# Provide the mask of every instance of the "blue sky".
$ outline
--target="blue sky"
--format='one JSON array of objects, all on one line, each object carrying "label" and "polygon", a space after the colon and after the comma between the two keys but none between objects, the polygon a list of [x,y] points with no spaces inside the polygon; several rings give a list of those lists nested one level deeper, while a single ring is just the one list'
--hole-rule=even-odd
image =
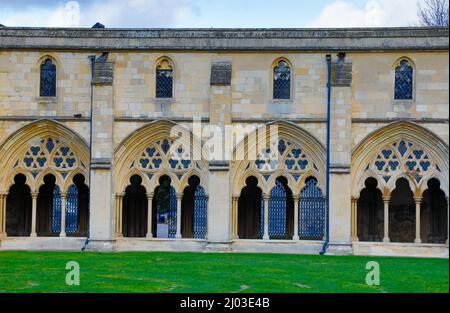
[{"label": "blue sky", "polygon": [[411,26],[417,22],[417,4],[424,0],[285,0],[281,1],[271,0],[113,0],[81,0],[77,1],[57,0],[0,0],[0,23],[9,26],[79,27],[89,27],[98,21],[109,27],[168,27],[201,28],[260,27],[369,27],[392,26]]}]

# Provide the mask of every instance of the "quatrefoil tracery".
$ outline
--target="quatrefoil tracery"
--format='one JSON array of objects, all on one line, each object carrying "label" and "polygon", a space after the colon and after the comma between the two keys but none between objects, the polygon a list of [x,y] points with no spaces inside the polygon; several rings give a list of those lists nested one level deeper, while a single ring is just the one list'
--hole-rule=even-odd
[{"label": "quatrefoil tracery", "polygon": [[21,164],[24,168],[33,172],[39,172],[48,166],[59,171],[67,171],[72,170],[78,166],[77,158],[75,154],[69,146],[58,139],[48,138],[39,140],[37,143],[32,144],[26,152],[21,162],[17,162],[17,165]]},{"label": "quatrefoil tracery", "polygon": [[276,170],[280,167],[291,173],[304,173],[310,168],[310,162],[307,156],[301,146],[285,140],[279,140],[278,143],[272,143],[272,147],[276,146],[277,150],[271,149],[263,149],[254,163],[257,170],[261,172],[271,172]]},{"label": "quatrefoil tracery", "polygon": [[152,172],[160,170],[162,167],[167,166],[170,170],[178,172],[184,172],[189,170],[192,165],[189,152],[181,147],[175,147],[173,141],[166,139],[162,139],[148,146],[140,156],[138,161],[139,169],[148,172]]},{"label": "quatrefoil tracery", "polygon": [[371,165],[372,170],[382,176],[387,183],[393,175],[403,172],[405,172],[415,177],[416,181],[419,183],[423,176],[433,168],[433,164],[428,154],[420,147],[412,143],[405,140],[400,141],[387,146],[380,151],[373,161]]}]

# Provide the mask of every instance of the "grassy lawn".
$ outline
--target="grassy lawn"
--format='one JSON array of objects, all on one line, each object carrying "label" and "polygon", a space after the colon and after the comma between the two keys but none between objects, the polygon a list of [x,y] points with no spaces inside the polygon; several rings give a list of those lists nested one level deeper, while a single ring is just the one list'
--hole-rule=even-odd
[{"label": "grassy lawn", "polygon": [[[195,253],[76,253],[54,252],[0,252],[0,292],[196,292],[359,292],[449,292],[449,260],[435,259],[364,257],[347,256],[343,257],[308,255],[242,254]],[[379,261],[381,272],[381,286],[366,286],[365,277],[368,272],[365,268],[367,261]],[[81,286],[66,286],[65,281],[68,272],[65,268],[67,261],[78,261],[81,271]]]}]

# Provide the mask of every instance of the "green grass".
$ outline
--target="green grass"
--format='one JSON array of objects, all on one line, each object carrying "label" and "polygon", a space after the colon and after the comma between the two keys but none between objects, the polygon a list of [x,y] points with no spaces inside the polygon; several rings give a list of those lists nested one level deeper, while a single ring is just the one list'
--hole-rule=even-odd
[{"label": "green grass", "polygon": [[[309,255],[194,253],[76,253],[54,252],[0,252],[0,292],[192,292],[196,293],[207,292],[345,292],[449,292],[449,260],[437,259],[363,257],[348,256],[344,257]],[[381,286],[367,286],[364,279],[368,272],[365,268],[367,261],[379,261],[381,272]],[[67,261],[78,261],[81,271],[81,286],[67,286],[64,281],[68,272],[65,268]]]}]

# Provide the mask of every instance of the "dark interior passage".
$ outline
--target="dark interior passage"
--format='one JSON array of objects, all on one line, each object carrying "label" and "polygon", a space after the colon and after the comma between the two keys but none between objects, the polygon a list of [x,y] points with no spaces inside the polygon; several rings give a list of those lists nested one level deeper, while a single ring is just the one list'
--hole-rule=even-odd
[{"label": "dark interior passage", "polygon": [[389,207],[389,236],[391,242],[414,242],[415,238],[415,204],[412,191],[407,180],[401,177],[396,183],[396,189],[392,192]]},{"label": "dark interior passage", "polygon": [[189,186],[184,189],[182,202],[181,221],[181,230],[182,238],[194,238],[194,226],[195,196],[195,192],[200,183],[200,179],[196,176],[192,176],[189,180]]},{"label": "dark interior passage", "polygon": [[26,184],[26,177],[22,174],[17,174],[14,179],[15,184],[11,186],[6,201],[6,230],[7,236],[13,237],[18,236],[30,236],[31,230],[32,206],[32,201],[30,188]]},{"label": "dark interior passage", "polygon": [[147,232],[148,203],[145,187],[141,185],[142,179],[139,175],[133,175],[130,180],[130,185],[126,188],[123,200],[122,227],[123,236],[136,238],[141,237],[145,237]]},{"label": "dark interior passage", "polygon": [[431,179],[428,183],[428,189],[423,194],[423,199],[421,205],[421,238],[423,243],[429,243],[444,244],[447,239],[448,218],[447,213],[447,201],[445,193],[441,189],[439,180],[435,179]]},{"label": "dark interior passage", "polygon": [[59,236],[60,231],[61,211],[61,207],[60,188],[55,184],[56,178],[51,174],[49,174],[44,177],[44,184],[39,189],[39,194],[37,199],[36,228],[37,236]]},{"label": "dark interior passage", "polygon": [[384,206],[382,197],[382,193],[377,187],[378,183],[376,179],[372,178],[368,178],[365,182],[365,187],[361,192],[357,204],[357,236],[360,241],[370,241],[375,242],[382,241],[384,234]]},{"label": "dark interior passage", "polygon": [[261,225],[262,195],[262,191],[257,185],[257,179],[251,175],[246,181],[246,187],[243,188],[238,201],[238,235],[240,239],[262,239]]}]

